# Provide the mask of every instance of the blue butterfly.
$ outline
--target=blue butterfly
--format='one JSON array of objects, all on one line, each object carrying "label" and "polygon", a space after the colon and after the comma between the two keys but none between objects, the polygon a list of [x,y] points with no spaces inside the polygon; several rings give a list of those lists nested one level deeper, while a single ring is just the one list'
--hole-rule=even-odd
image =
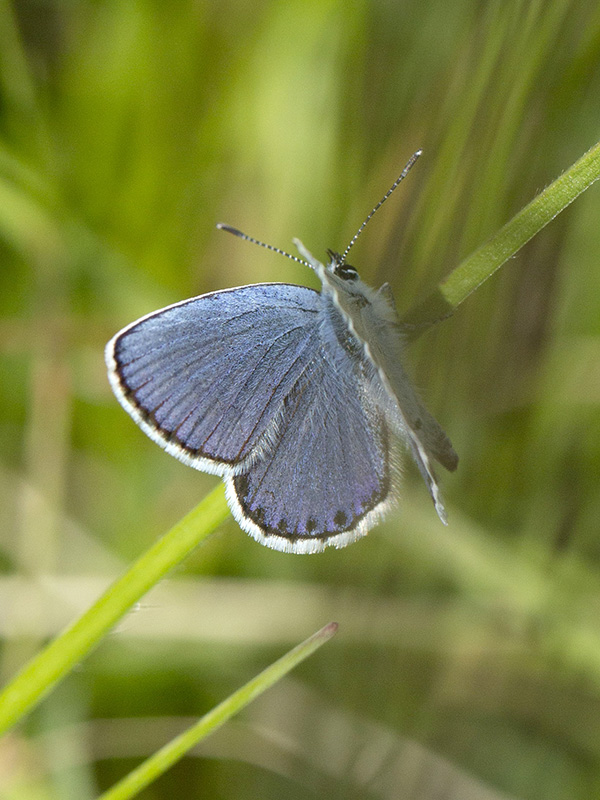
[{"label": "blue butterfly", "polygon": [[399,451],[402,442],[410,450],[427,485],[440,519],[446,524],[446,514],[431,464],[432,458],[453,471],[459,462],[450,441],[415,393],[402,366],[402,329],[388,283],[375,291],[362,282],[356,270],[345,261],[349,251],[370,218],[403,179],[419,154],[415,153],[394,185],[368,216],[342,255],[328,250],[328,264],[323,265],[296,239],[300,259],[224,225],[218,227],[312,267],[322,283],[322,291],[284,283],[256,284],[205,294],[148,314],[117,333],[107,345],[105,354],[110,382],[117,399],[147,435],[180,461],[197,469],[224,477],[228,503],[239,525],[263,545],[295,554],[319,552],[330,546],[340,548],[362,537],[387,512],[397,492]]}]

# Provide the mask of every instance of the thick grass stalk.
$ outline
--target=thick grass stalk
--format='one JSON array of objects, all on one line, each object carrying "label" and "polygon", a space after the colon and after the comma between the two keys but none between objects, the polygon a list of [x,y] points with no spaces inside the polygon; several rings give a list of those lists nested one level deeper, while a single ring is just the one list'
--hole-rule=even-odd
[{"label": "thick grass stalk", "polygon": [[35,705],[86,655],[97,645],[105,633],[113,627],[140,598],[222,523],[229,513],[225,500],[223,485],[221,484],[137,560],[130,569],[105,592],[94,605],[27,664],[0,695],[0,734],[7,730]]},{"label": "thick grass stalk", "polygon": [[423,302],[405,315],[403,322],[419,331],[452,314],[461,303],[500,267],[520,250],[524,245],[593,183],[600,178],[600,141],[529,203],[484,244],[476,250],[450,273]]}]

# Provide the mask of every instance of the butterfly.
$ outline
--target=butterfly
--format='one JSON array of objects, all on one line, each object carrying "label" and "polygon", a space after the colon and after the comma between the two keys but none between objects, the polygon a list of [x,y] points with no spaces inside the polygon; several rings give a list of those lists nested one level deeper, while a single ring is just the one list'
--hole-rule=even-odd
[{"label": "butterfly", "polygon": [[313,268],[321,283],[321,291],[286,283],[262,283],[208,293],[155,311],[128,325],[111,339],[104,351],[110,383],[119,402],[148,436],[184,464],[223,477],[229,507],[241,527],[263,545],[288,553],[315,553],[329,546],[340,548],[364,536],[392,505],[398,489],[398,464],[402,444],[410,451],[429,490],[440,519],[446,524],[446,514],[432,465],[434,459],[450,471],[457,468],[458,458],[446,434],[420,401],[403,367],[403,332],[389,284],[373,291],[346,261],[349,251],[371,217],[395,189],[421,153],[416,152],[398,179],[367,217],[342,255],[330,250],[326,265],[315,258],[298,239],[294,241],[301,258],[256,240],[225,224],[216,226]]}]

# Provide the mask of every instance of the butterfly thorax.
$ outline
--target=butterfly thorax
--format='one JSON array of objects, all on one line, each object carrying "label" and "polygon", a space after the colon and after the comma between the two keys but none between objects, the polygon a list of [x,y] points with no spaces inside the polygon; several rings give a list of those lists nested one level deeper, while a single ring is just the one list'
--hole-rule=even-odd
[{"label": "butterfly thorax", "polygon": [[402,344],[399,319],[389,286],[385,284],[379,291],[374,290],[361,280],[355,268],[340,261],[340,255],[329,250],[330,261],[320,274],[323,285],[323,293],[331,303],[332,315],[338,315],[351,336],[359,343],[365,354],[377,368],[387,375],[392,375],[394,371],[394,364],[400,361]]}]

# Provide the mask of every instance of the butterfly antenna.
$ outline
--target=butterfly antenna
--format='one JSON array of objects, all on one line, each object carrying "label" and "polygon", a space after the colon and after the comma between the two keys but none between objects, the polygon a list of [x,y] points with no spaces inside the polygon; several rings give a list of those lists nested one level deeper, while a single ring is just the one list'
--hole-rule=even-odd
[{"label": "butterfly antenna", "polygon": [[229,225],[222,223],[217,223],[216,228],[226,231],[238,237],[284,256],[296,262],[304,265],[310,267],[310,264],[304,260],[289,253],[275,246],[265,243],[254,238]]},{"label": "butterfly antenna", "polygon": [[401,182],[407,175],[417,160],[422,155],[422,150],[417,150],[411,157],[402,171],[400,175],[394,183],[382,198],[375,206],[368,215],[355,234],[346,248],[341,258],[341,264],[345,263],[349,252],[364,229],[369,221],[394,191]]}]

